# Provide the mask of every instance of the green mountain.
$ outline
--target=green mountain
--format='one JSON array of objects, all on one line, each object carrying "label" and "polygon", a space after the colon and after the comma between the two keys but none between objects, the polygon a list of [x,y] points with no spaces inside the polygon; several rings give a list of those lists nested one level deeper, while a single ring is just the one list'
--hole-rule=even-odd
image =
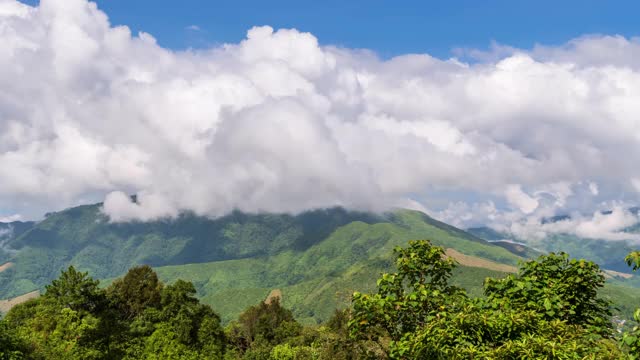
[{"label": "green mountain", "polygon": [[[412,239],[431,239],[434,244],[450,249],[448,253],[460,262],[453,281],[476,295],[481,294],[482,281],[489,276],[501,276],[507,271],[513,271],[519,260],[534,253],[528,249],[507,244],[494,244],[456,228],[435,220],[418,211],[400,210],[381,215],[350,211],[339,208],[311,211],[297,215],[275,214],[247,214],[236,212],[214,220],[185,213],[176,219],[148,222],[110,223],[100,210],[100,204],[77,207],[48,215],[42,222],[6,225],[0,249],[3,262],[9,261],[13,264],[0,272],[0,298],[10,298],[43,288],[65,268],[72,265],[96,278],[104,279],[103,283],[122,275],[132,266],[146,264],[153,266],[164,282],[171,282],[179,278],[193,282],[202,300],[221,313],[224,320],[230,320],[247,307],[261,301],[273,290],[281,291],[285,306],[290,307],[301,322],[312,323],[327,319],[336,307],[347,306],[352,292],[372,289],[380,272],[390,270],[392,266],[392,249]],[[632,307],[632,297],[640,294],[637,290],[613,286],[608,291],[623,304],[623,313]]]}]

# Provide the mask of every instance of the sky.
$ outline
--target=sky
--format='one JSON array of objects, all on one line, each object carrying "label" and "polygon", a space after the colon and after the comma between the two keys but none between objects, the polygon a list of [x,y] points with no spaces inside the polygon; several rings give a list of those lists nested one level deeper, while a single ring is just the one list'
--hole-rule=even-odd
[{"label": "sky", "polygon": [[[425,1],[421,0],[325,0],[321,1],[305,0],[252,1],[224,0],[183,0],[176,5],[175,0],[98,0],[97,4],[109,17],[112,24],[128,26],[133,32],[144,31],[152,34],[161,46],[173,49],[200,48],[242,41],[250,27],[266,24],[275,28],[293,28],[314,34],[322,44],[331,44],[344,47],[370,49],[385,57],[410,53],[426,53],[443,59],[456,54],[455,48],[483,49],[496,42],[520,48],[530,48],[537,44],[560,44],[585,34],[617,34],[629,37],[638,35],[637,16],[640,12],[640,3],[635,1],[569,0],[560,1],[458,0]],[[22,1],[31,5],[38,5],[38,0]]]},{"label": "sky", "polygon": [[[559,232],[612,240],[640,239],[624,230],[640,219],[627,209],[640,203],[640,116],[640,42],[631,17],[639,7],[630,2],[504,2],[383,2],[260,2],[248,3],[185,1],[178,8],[164,1],[130,1],[42,0],[39,4],[0,0],[0,173],[0,221],[41,218],[47,212],[85,203],[104,202],[103,213],[112,221],[143,221],[174,217],[185,211],[215,218],[236,209],[251,212],[297,212],[334,205],[381,212],[394,207],[412,207],[459,227],[486,225],[524,237],[540,237]],[[545,218],[570,213],[571,219],[551,224]],[[138,194],[137,203],[130,202],[130,194]]]}]

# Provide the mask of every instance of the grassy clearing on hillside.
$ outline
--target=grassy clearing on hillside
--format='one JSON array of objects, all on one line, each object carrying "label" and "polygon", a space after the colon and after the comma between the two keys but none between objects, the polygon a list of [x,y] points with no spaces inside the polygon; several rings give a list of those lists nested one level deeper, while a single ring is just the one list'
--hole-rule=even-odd
[{"label": "grassy clearing on hillside", "polygon": [[454,249],[448,248],[445,252],[447,256],[451,257],[457,261],[461,265],[472,267],[484,268],[501,272],[509,273],[513,273],[517,272],[518,268],[514,266],[499,263],[484,259],[474,256],[465,255]]},{"label": "grassy clearing on hillside", "polygon": [[0,266],[0,272],[2,272],[6,270],[15,264],[11,262],[6,262],[8,263],[5,263],[1,265]]},{"label": "grassy clearing on hillside", "polygon": [[9,311],[12,307],[32,299],[36,298],[40,295],[40,291],[35,291],[13,298],[4,300],[0,300],[0,313],[5,313]]}]

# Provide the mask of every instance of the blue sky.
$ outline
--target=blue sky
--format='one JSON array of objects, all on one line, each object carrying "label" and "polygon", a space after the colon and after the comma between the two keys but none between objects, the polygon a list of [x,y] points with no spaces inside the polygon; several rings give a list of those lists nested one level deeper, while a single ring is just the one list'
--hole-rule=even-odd
[{"label": "blue sky", "polygon": [[[135,32],[142,30],[154,35],[162,46],[177,49],[205,47],[227,42],[237,42],[245,37],[246,31],[254,25],[270,25],[275,28],[292,28],[313,33],[324,44],[334,44],[352,48],[365,48],[377,51],[383,57],[407,53],[427,53],[442,58],[450,57],[452,49],[458,47],[486,49],[492,41],[521,48],[530,48],[537,43],[550,45],[563,43],[570,39],[586,34],[618,34],[630,37],[638,34],[637,17],[640,12],[640,1],[626,1],[567,0],[509,1],[504,0],[394,1],[370,0],[277,1],[183,0],[178,2],[165,0],[97,0],[99,7],[108,14],[113,24],[125,24]],[[192,25],[198,26],[199,31],[189,30]],[[33,5],[39,1],[30,0],[25,2]]]}]

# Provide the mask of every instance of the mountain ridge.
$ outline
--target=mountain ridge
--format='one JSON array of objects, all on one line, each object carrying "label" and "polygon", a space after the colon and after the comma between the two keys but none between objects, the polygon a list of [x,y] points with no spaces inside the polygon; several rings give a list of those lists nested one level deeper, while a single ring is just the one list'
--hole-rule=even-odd
[{"label": "mountain ridge", "polygon": [[163,281],[170,282],[180,278],[193,282],[202,300],[220,311],[225,322],[232,319],[245,308],[262,300],[274,289],[282,290],[284,304],[292,309],[296,317],[309,324],[328,319],[334,309],[346,306],[353,291],[372,290],[379,272],[392,270],[394,246],[405,246],[408,240],[427,239],[457,255],[461,264],[455,271],[453,282],[480,296],[484,277],[501,277],[529,254],[504,244],[495,244],[414,210],[399,209],[381,215],[335,208],[308,211],[297,215],[283,214],[247,214],[237,211],[216,219],[205,218],[185,213],[176,218],[147,222],[110,223],[97,204],[80,206],[49,214],[46,218],[4,240],[4,245],[11,251],[0,250],[14,265],[0,273],[0,299],[12,298],[38,290],[58,276],[60,271],[70,265],[106,282],[125,273],[132,266],[145,264],[153,266]]}]

